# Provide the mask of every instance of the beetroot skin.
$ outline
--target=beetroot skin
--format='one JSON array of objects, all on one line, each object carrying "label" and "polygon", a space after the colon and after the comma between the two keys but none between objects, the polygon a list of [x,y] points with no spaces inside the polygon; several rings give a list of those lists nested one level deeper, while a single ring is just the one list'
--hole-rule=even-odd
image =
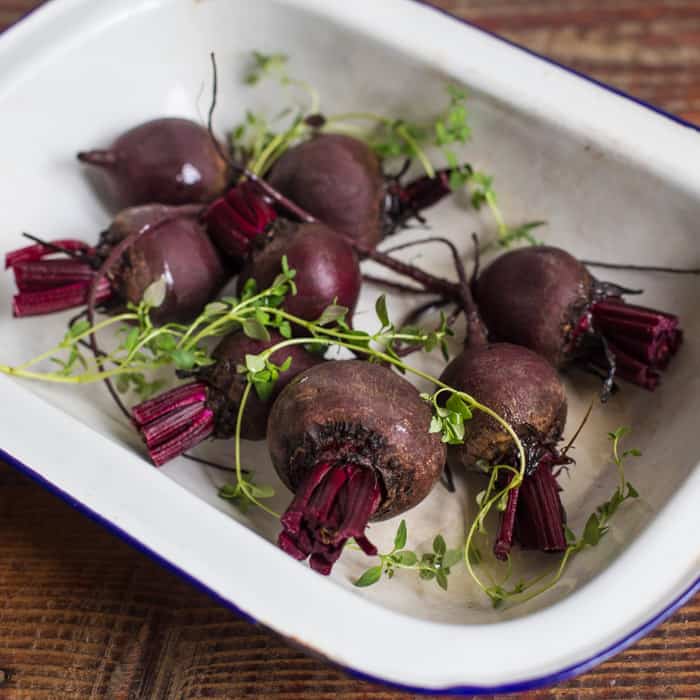
[{"label": "beetroot skin", "polygon": [[[149,285],[163,277],[166,281],[166,295],[162,304],[151,312],[152,320],[158,324],[172,321],[187,322],[197,315],[222,287],[227,277],[221,258],[197,219],[192,216],[178,216],[169,221],[165,220],[173,212],[173,208],[148,205],[130,209],[117,216],[113,224],[102,236],[98,251],[105,253],[138,227],[146,229],[127,249],[116,266],[107,273],[116,293],[121,300],[139,303]],[[150,226],[143,223],[151,217],[153,222]]]},{"label": "beetroot skin", "polygon": [[260,290],[268,287],[280,272],[282,257],[286,255],[289,267],[297,272],[295,279],[298,294],[286,296],[283,307],[286,311],[303,319],[312,320],[319,318],[325,308],[334,302],[346,307],[352,312],[358,300],[361,284],[361,275],[357,257],[349,244],[322,223],[299,224],[278,219],[268,242],[260,249],[254,249],[239,276],[239,290],[250,277],[255,279]]},{"label": "beetroot skin", "polygon": [[63,240],[29,246],[6,255],[6,266],[13,270],[18,291],[13,303],[15,316],[40,315],[86,304],[89,290],[98,270],[115,246],[128,237],[141,232],[101,280],[95,301],[119,308],[126,302],[139,303],[150,283],[164,277],[167,283],[165,302],[151,313],[157,323],[191,320],[222,286],[227,276],[219,255],[196,218],[199,206],[170,207],[161,205],[145,205],[124,210],[117,215],[108,229],[102,234],[97,249],[76,240]]},{"label": "beetroot skin", "polygon": [[615,285],[597,281],[576,258],[558,248],[538,246],[511,251],[496,259],[479,277],[475,286],[475,296],[484,320],[494,338],[526,346],[540,354],[558,368],[574,361],[602,368],[607,374],[606,386],[611,385],[614,375],[648,389],[655,389],[659,380],[659,372],[665,368],[681,343],[682,336],[677,317],[667,313],[626,303],[623,298],[625,290]]},{"label": "beetroot skin", "polygon": [[404,226],[413,217],[425,224],[421,211],[432,206],[451,193],[449,169],[437,171],[433,177],[422,176],[406,184],[401,182],[402,173],[397,176],[384,176],[378,156],[365,142],[347,135],[333,134],[317,134],[313,138],[287,150],[272,167],[266,179],[271,186],[330,227],[349,237],[365,248],[372,249],[385,236]]},{"label": "beetroot skin", "polygon": [[286,151],[273,166],[267,178],[268,182],[281,193],[331,227],[369,246],[375,246],[382,238],[382,217],[384,202],[384,180],[379,159],[365,143],[349,136],[334,134],[320,134]]},{"label": "beetroot skin", "polygon": [[119,206],[124,207],[150,203],[179,204],[209,202],[224,191],[229,181],[229,169],[205,127],[187,119],[175,118],[160,118],[137,126],[121,135],[108,150],[95,150],[78,153],[78,160],[103,169],[112,186]]},{"label": "beetroot skin", "polygon": [[[447,366],[441,377],[442,381],[475,397],[509,423],[524,442],[535,440],[539,445],[554,445],[559,441],[566,421],[567,405],[564,389],[557,373],[541,356],[525,348],[505,343],[496,343],[469,349],[459,355]],[[467,425],[468,437],[462,445],[450,446],[450,458],[464,468],[473,469],[480,460],[493,464],[511,462],[515,453],[512,439],[494,419],[477,410]]]},{"label": "beetroot skin", "polygon": [[[234,437],[240,401],[247,382],[245,375],[237,371],[238,366],[245,364],[245,356],[258,354],[284,340],[279,334],[272,332],[269,341],[254,340],[237,331],[223,338],[212,353],[214,364],[200,368],[194,375],[195,382],[168,391],[135,407],[133,411],[133,418],[147,446],[152,460],[158,467],[210,437],[228,439]],[[280,366],[289,356],[293,361],[288,369],[280,373],[272,394],[263,401],[254,390],[249,393],[241,427],[241,438],[251,440],[264,440],[268,415],[274,399],[297,374],[323,361],[322,357],[308,352],[302,347],[297,345],[281,349],[272,354],[271,361]]]},{"label": "beetroot skin", "polygon": [[445,447],[439,435],[428,433],[431,417],[431,409],[410,383],[385,367],[359,360],[326,362],[301,373],[283,390],[273,406],[268,423],[268,444],[273,463],[280,478],[296,496],[282,518],[283,531],[278,539],[281,548],[299,560],[309,557],[312,569],[328,574],[348,538],[353,537],[367,554],[377,553],[365,534],[366,522],[393,517],[415,506],[427,496],[441,474],[445,458]]}]

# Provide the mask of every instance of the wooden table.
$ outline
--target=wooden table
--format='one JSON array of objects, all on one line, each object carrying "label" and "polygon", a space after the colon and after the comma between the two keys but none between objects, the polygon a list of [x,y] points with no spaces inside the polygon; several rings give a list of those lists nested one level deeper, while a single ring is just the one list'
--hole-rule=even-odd
[{"label": "wooden table", "polygon": [[[0,700],[175,698],[324,698],[397,700],[411,696],[346,677],[343,673],[292,648],[270,632],[235,618],[233,614],[4,465],[0,469]],[[617,86],[700,124],[700,0],[434,0],[434,4]],[[522,695],[529,700],[557,698],[700,698],[700,596],[635,646],[591,672],[553,688]],[[0,0],[0,28],[11,23],[39,0]]]}]

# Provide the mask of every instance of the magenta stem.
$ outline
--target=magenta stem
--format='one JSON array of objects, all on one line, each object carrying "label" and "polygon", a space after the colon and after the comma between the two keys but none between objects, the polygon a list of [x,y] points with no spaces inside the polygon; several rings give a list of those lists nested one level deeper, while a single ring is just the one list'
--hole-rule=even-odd
[{"label": "magenta stem", "polygon": [[50,241],[49,245],[39,243],[21,248],[6,254],[5,259],[5,268],[7,269],[24,262],[39,260],[50,254],[55,253],[57,248],[72,252],[82,253],[89,255],[94,253],[94,249],[82,241],[74,239],[59,239]]},{"label": "magenta stem", "polygon": [[280,548],[298,560],[309,558],[310,567],[325,575],[329,574],[335,561],[339,558],[345,544],[350,537],[354,538],[362,550],[369,555],[377,554],[376,547],[366,538],[365,531],[369,520],[381,501],[380,487],[374,471],[368,468],[345,464],[333,466],[328,462],[322,462],[315,466],[300,485],[294,498],[281,519],[283,529],[278,538]]},{"label": "magenta stem", "polygon": [[[90,283],[86,281],[71,284],[67,284],[49,289],[39,289],[35,291],[27,291],[16,294],[13,298],[13,315],[18,318],[52,313],[84,305],[87,301],[90,287]],[[112,297],[112,290],[109,281],[104,279],[98,289],[96,299],[99,304]]]},{"label": "magenta stem", "polygon": [[[520,487],[518,486],[509,491],[507,501],[506,508],[502,516],[496,541],[493,549],[495,557],[502,561],[507,559],[511,551],[513,540],[513,535],[517,508],[519,497]],[[507,483],[510,483],[515,476],[509,472]]]},{"label": "magenta stem", "polygon": [[541,460],[536,470],[525,477],[520,487],[519,499],[514,526],[515,537],[525,549],[538,549],[542,551],[564,551],[567,545],[564,530],[564,513],[559,494],[560,488],[552,472],[551,460],[545,459]]},{"label": "magenta stem", "polygon": [[206,405],[207,397],[206,386],[198,381],[184,386],[177,387],[138,405],[133,409],[132,418],[148,449],[150,457],[156,466],[160,466],[195,446],[211,435],[214,428],[214,412]]},{"label": "magenta stem", "polygon": [[[616,376],[650,390],[655,389],[659,382],[660,372],[665,369],[680,347],[683,337],[678,318],[674,315],[645,307],[629,304],[619,297],[611,297],[594,302],[580,323],[576,333],[588,332],[601,335],[614,359]],[[600,349],[592,355],[591,362],[607,370],[610,361]]]}]

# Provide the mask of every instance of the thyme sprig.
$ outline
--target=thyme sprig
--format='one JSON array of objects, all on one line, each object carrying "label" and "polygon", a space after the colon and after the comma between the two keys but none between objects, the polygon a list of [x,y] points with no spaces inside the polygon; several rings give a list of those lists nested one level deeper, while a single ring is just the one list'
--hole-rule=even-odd
[{"label": "thyme sprig", "polygon": [[417,571],[421,580],[435,580],[438,586],[446,591],[448,587],[448,577],[451,572],[451,568],[460,562],[462,557],[460,549],[448,549],[445,540],[441,534],[436,535],[432,544],[432,551],[421,554],[406,548],[407,540],[407,528],[405,520],[401,520],[394,539],[392,551],[384,554],[378,554],[380,564],[367,569],[353,584],[358,587],[366,587],[377,583],[383,574],[389,579],[393,578],[397,570],[404,569]]},{"label": "thyme sprig", "polygon": [[[191,325],[170,323],[155,327],[151,319],[151,311],[164,301],[166,280],[161,279],[150,285],[139,305],[129,304],[125,312],[102,320],[92,326],[81,320],[72,325],[62,340],[56,346],[24,363],[16,366],[0,365],[0,373],[30,379],[70,384],[90,383],[114,376],[125,390],[131,386],[144,391],[153,391],[154,383],[147,381],[146,373],[165,366],[174,366],[176,370],[190,371],[213,363],[203,341],[210,337],[222,336],[240,328],[250,338],[270,339],[268,328],[276,328],[283,337],[291,337],[291,326],[280,308],[287,294],[297,293],[294,281],[295,271],[288,268],[284,258],[281,272],[269,288],[258,293],[254,281],[246,284],[240,297],[226,297],[208,304]],[[81,351],[82,342],[91,335],[109,329],[116,330],[122,341],[113,351],[88,359]],[[59,370],[39,372],[33,369],[46,359],[59,366]]]},{"label": "thyme sprig", "polygon": [[[430,156],[429,151],[437,151],[451,171],[449,182],[452,190],[468,189],[473,207],[479,211],[485,204],[496,222],[499,246],[506,247],[516,242],[524,241],[534,245],[539,243],[532,233],[533,229],[546,223],[538,220],[513,227],[507,225],[493,187],[494,177],[461,162],[455,149],[468,144],[472,134],[467,106],[468,94],[463,86],[447,83],[448,104],[431,121],[417,122],[366,111],[359,111],[328,115],[319,115],[320,99],[318,91],[306,81],[291,77],[287,71],[288,57],[280,53],[265,54],[254,50],[252,57],[253,64],[246,78],[246,84],[256,85],[266,78],[274,79],[282,86],[298,86],[310,95],[309,106],[284,110],[272,120],[249,111],[244,122],[235,127],[231,135],[232,146],[252,172],[262,176],[288,148],[318,132],[348,133],[363,140],[383,159],[397,158],[417,160],[428,177],[434,177],[439,167]],[[275,132],[274,124],[291,115],[291,123]]]},{"label": "thyme sprig", "polygon": [[489,573],[490,584],[484,584],[474,572],[474,567],[483,564],[483,557],[475,542],[475,534],[487,535],[484,520],[495,503],[501,511],[505,508],[508,492],[513,488],[512,483],[500,490],[496,489],[499,468],[513,471],[513,467],[501,466],[493,469],[487,489],[476,496],[479,510],[467,538],[464,549],[464,558],[472,576],[491,600],[495,608],[507,602],[525,602],[551,589],[561,578],[572,557],[588,547],[596,546],[609,531],[611,517],[625,501],[638,497],[638,492],[626,478],[623,463],[628,457],[641,457],[641,452],[635,448],[620,452],[620,442],[631,430],[627,427],[620,427],[607,435],[611,442],[612,460],[618,470],[618,486],[609,499],[597,507],[587,520],[581,534],[577,536],[570,528],[566,527],[565,532],[567,546],[557,567],[528,581],[522,579],[513,584],[508,584],[512,574],[510,558],[506,565],[506,575],[497,582]]}]

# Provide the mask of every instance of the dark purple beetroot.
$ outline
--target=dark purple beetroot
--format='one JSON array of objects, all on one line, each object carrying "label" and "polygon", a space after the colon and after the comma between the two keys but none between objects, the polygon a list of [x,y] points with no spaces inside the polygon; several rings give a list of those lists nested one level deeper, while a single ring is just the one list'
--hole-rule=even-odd
[{"label": "dark purple beetroot", "polygon": [[[168,391],[135,407],[133,411],[133,418],[148,448],[151,459],[158,467],[208,438],[227,439],[234,437],[240,401],[247,382],[245,376],[237,371],[238,365],[244,365],[246,354],[256,355],[284,339],[272,331],[270,341],[252,340],[239,331],[223,338],[212,353],[215,364],[197,369],[195,382]],[[296,345],[277,350],[270,359],[279,366],[290,356],[293,361],[288,369],[280,373],[272,394],[264,401],[254,391],[250,391],[243,416],[241,437],[250,440],[262,440],[265,436],[268,415],[274,399],[297,374],[323,361],[323,357],[307,352],[302,346]]]},{"label": "dark purple beetroot", "polygon": [[347,135],[333,134],[318,134],[313,138],[287,150],[272,167],[267,177],[269,184],[319,220],[368,248],[373,248],[386,235],[405,225],[407,221],[414,217],[423,222],[421,211],[439,202],[452,191],[449,183],[450,169],[437,171],[434,177],[420,177],[404,185],[401,181],[401,175],[384,177],[379,158],[365,142]]},{"label": "dark purple beetroot", "polygon": [[[463,300],[467,318],[467,337],[463,351],[444,370],[441,380],[452,387],[467,393],[504,419],[518,436],[526,452],[526,470],[522,484],[510,490],[494,551],[498,558],[505,559],[509,553],[515,530],[521,545],[548,551],[563,551],[566,547],[564,530],[565,514],[558,494],[559,487],[552,472],[554,466],[568,462],[559,455],[556,446],[562,435],[567,415],[567,402],[563,386],[555,369],[543,357],[524,347],[505,343],[487,343],[484,328],[468,289],[464,289]],[[519,467],[518,454],[513,439],[498,422],[482,411],[476,411],[466,427],[467,433],[463,444],[448,447],[448,459],[453,466],[470,469],[485,465],[509,465],[515,469]],[[513,477],[509,475],[500,479],[499,486],[505,487]],[[527,497],[518,498],[521,490]]]},{"label": "dark purple beetroot", "polygon": [[574,361],[602,368],[607,374],[606,389],[612,386],[613,377],[617,376],[651,390],[658,385],[660,371],[664,369],[681,344],[682,336],[677,317],[667,313],[625,303],[623,295],[627,291],[615,285],[597,281],[577,259],[559,248],[540,246],[511,251],[496,259],[479,277],[475,286],[475,296],[486,324],[494,338],[526,346],[540,354],[558,368]]},{"label": "dark purple beetroot", "polygon": [[[480,402],[493,410],[512,426],[520,438],[526,442],[533,435],[541,445],[555,445],[560,438],[566,421],[567,405],[563,385],[556,371],[541,356],[526,348],[506,343],[495,343],[474,347],[468,347],[449,364],[441,376],[442,381],[473,396]],[[512,439],[494,419],[477,410],[468,424],[468,438],[463,444],[450,449],[450,458],[461,467],[472,469],[480,459],[490,464],[505,463],[514,456]]]},{"label": "dark purple beetroot", "polygon": [[359,360],[326,362],[298,375],[282,392],[273,406],[268,422],[268,444],[275,469],[283,482],[296,495],[283,516],[279,544],[282,549],[299,560],[309,557],[311,568],[328,575],[349,536],[369,555],[377,552],[364,533],[368,522],[393,517],[413,507],[426,497],[440,476],[445,458],[445,448],[438,435],[428,433],[432,411],[411,384],[385,367]]},{"label": "dark purple beetroot", "polygon": [[140,204],[159,203],[172,205],[209,202],[224,191],[229,182],[229,169],[205,127],[187,119],[177,118],[161,118],[139,125],[120,136],[109,149],[80,152],[77,157],[83,162],[101,168],[106,174],[121,208]]},{"label": "dark purple beetroot", "polygon": [[250,277],[255,279],[260,290],[268,287],[280,272],[282,257],[286,255],[290,269],[296,270],[295,282],[298,294],[287,296],[282,308],[303,319],[312,320],[319,318],[325,308],[334,302],[348,308],[352,314],[358,300],[361,284],[361,275],[357,258],[350,244],[321,223],[300,224],[278,219],[268,242],[260,249],[253,249],[252,253],[240,274],[238,283],[240,289]]},{"label": "dark purple beetroot", "polygon": [[102,235],[98,247],[94,249],[79,241],[55,241],[46,245],[36,244],[11,253],[6,258],[6,267],[12,268],[19,292],[14,298],[13,307],[15,316],[39,315],[86,304],[88,292],[98,269],[114,247],[130,235],[141,232],[103,279],[98,290],[97,301],[118,307],[128,301],[138,303],[149,285],[162,277],[166,280],[166,296],[163,304],[151,314],[157,323],[189,320],[198,313],[223,285],[226,275],[221,259],[196,217],[198,207],[169,207],[158,204],[126,209],[119,213],[110,226]]},{"label": "dark purple beetroot", "polygon": [[382,216],[384,204],[384,180],[379,159],[367,144],[350,136],[334,134],[321,134],[290,149],[274,164],[267,178],[271,185],[298,205],[329,226],[369,246],[374,246],[382,239]]},{"label": "dark purple beetroot", "polygon": [[[227,276],[221,258],[197,218],[193,216],[180,216],[166,222],[168,207],[161,207],[158,220],[165,223],[157,227],[154,223],[125,251],[117,265],[107,273],[115,292],[121,300],[137,303],[142,299],[145,291],[152,283],[162,278],[166,279],[166,294],[163,303],[150,313],[155,324],[172,321],[187,322],[200,313],[206,304],[213,299],[226,280]],[[99,250],[109,250],[126,237],[133,228],[132,224],[143,220],[154,207],[147,206],[124,211],[102,236]]]}]

